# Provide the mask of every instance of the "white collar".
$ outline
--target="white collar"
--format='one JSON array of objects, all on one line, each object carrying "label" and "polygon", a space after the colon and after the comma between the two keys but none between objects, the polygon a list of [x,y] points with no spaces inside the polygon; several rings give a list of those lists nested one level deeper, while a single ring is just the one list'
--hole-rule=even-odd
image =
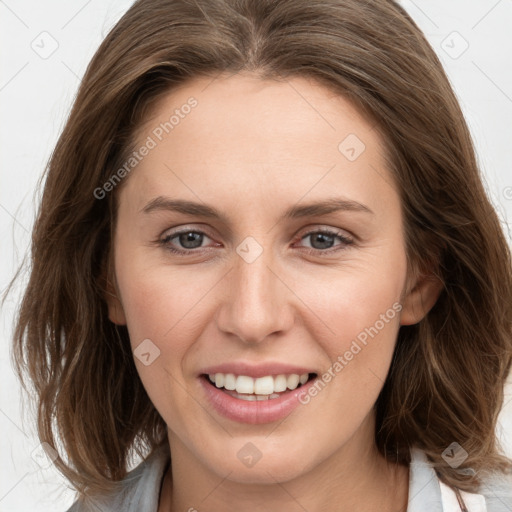
[{"label": "white collar", "polygon": [[443,508],[441,490],[439,480],[424,452],[414,446],[411,450],[411,460],[409,474],[409,500],[407,512],[424,512],[428,510],[430,512],[444,512]]},{"label": "white collar", "polygon": [[[424,452],[415,447],[411,449],[411,459],[409,477],[409,499],[407,512],[460,512],[464,510],[460,505],[456,495],[454,491],[440,480]],[[481,494],[459,491],[468,512],[487,512],[487,508],[485,496]]]}]

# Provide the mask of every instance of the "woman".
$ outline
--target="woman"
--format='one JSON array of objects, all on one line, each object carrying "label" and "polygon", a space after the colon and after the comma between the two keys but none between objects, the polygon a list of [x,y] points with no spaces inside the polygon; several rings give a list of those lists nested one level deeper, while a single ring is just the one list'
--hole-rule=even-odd
[{"label": "woman", "polygon": [[[437,57],[411,18],[393,1],[137,0],[103,42],[86,72],[69,119],[52,156],[33,240],[31,277],[19,315],[14,349],[20,377],[27,371],[38,392],[40,439],[53,447],[63,444],[57,466],[80,493],[70,510],[177,511],[369,510],[418,512],[425,510],[512,510],[510,462],[501,452],[494,432],[512,356],[512,287],[510,253],[496,214],[484,191],[467,125]],[[133,452],[146,460],[127,475]]]}]

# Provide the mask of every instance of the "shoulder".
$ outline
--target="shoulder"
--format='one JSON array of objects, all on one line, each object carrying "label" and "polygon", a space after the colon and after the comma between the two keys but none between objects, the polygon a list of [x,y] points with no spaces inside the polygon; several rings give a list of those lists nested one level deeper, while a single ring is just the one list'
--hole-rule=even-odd
[{"label": "shoulder", "polygon": [[441,481],[424,453],[416,448],[412,448],[411,454],[409,501],[408,512],[422,512],[426,510],[440,512],[512,512],[512,477],[501,474],[496,474],[484,480],[476,493],[471,493],[460,490],[456,491]]},{"label": "shoulder", "polygon": [[90,512],[100,510],[104,512],[149,512],[156,512],[158,505],[160,486],[164,471],[170,457],[169,446],[165,445],[153,451],[149,456],[125,476],[123,480],[119,482],[117,490],[105,495],[78,498],[66,512]]},{"label": "shoulder", "polygon": [[512,511],[512,475],[507,475],[500,473],[484,479],[478,491],[483,496],[484,496],[487,507],[487,512],[508,512]]},{"label": "shoulder", "polygon": [[498,475],[484,480],[479,488],[477,493],[472,493],[459,490],[457,492],[439,480],[443,500],[443,510],[448,512],[453,511],[467,510],[467,512],[507,512],[512,511],[512,478],[502,475]]}]

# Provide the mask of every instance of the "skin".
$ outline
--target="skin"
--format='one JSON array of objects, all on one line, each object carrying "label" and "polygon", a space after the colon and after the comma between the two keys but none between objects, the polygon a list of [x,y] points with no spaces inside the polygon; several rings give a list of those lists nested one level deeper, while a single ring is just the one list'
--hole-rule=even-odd
[{"label": "skin", "polygon": [[[145,156],[122,184],[114,243],[114,278],[108,299],[110,320],[128,327],[133,349],[148,337],[161,353],[148,367],[135,358],[139,375],[154,405],[167,424],[173,463],[163,479],[159,511],[272,511],[406,511],[408,495],[408,467],[389,465],[378,453],[374,443],[375,417],[373,408],[388,372],[400,325],[415,324],[432,308],[441,286],[432,278],[407,275],[400,199],[383,156],[384,142],[372,123],[343,98],[316,83],[299,77],[284,82],[266,81],[248,73],[192,80],[160,99],[138,131],[136,147],[140,147],[155,128],[193,95],[199,104]],[[301,405],[282,421],[261,425],[240,424],[219,415],[209,405],[196,375],[202,367],[236,359],[254,362],[279,361],[304,365],[321,374],[346,352],[357,335],[377,320],[398,302],[403,308],[307,405]],[[374,212],[343,211],[297,219],[280,219],[287,207],[330,198],[341,197],[364,204]],[[170,211],[140,212],[157,195],[207,203],[221,210],[228,222]],[[154,242],[180,227],[206,234],[189,250],[176,238],[167,244],[192,254],[179,256]],[[337,148],[348,134],[355,134],[367,146],[355,161],[349,161]],[[235,250],[248,235],[255,239],[264,252],[249,264]],[[253,467],[244,466],[236,453],[250,441],[263,455]],[[350,245],[335,237],[323,246],[310,234],[327,229],[353,239]]]}]

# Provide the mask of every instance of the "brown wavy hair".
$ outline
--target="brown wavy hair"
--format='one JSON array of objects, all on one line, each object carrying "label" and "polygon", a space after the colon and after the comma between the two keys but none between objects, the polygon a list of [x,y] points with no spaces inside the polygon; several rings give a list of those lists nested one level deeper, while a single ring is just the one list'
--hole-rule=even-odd
[{"label": "brown wavy hair", "polygon": [[[409,270],[426,274],[431,268],[444,285],[436,304],[420,323],[400,327],[390,371],[376,404],[376,445],[388,460],[408,465],[410,447],[422,448],[445,483],[474,493],[486,472],[507,471],[512,462],[502,454],[495,431],[512,358],[512,279],[510,251],[496,213],[485,192],[468,128],[451,86],[433,49],[405,10],[392,0],[137,0],[110,32],[87,68],[68,119],[46,169],[44,190],[33,230],[30,258],[30,277],[16,320],[12,360],[26,391],[28,377],[37,406],[38,437],[61,452],[54,464],[80,492],[94,493],[111,489],[126,475],[133,450],[143,457],[166,441],[166,426],[145,392],[135,366],[126,327],[114,325],[108,318],[106,296],[118,191],[122,183],[101,200],[95,194],[133,151],[134,135],[152,104],[177,86],[195,77],[249,71],[264,79],[311,78],[350,100],[360,111],[368,114],[386,141],[389,167],[397,183],[402,204]],[[441,455],[454,440],[466,450],[469,456],[458,469],[450,467]]]}]

